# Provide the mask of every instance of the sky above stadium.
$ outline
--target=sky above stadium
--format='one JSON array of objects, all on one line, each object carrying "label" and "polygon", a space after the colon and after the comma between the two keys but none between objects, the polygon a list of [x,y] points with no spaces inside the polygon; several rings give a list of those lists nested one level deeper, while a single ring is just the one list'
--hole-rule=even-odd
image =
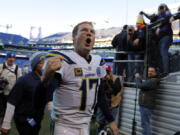
[{"label": "sky above stadium", "polygon": [[42,28],[42,38],[52,34],[60,32],[67,32],[72,31],[72,27],[79,22],[87,20],[95,23],[95,27],[96,29],[112,27],[119,27],[125,24],[135,24],[139,11],[149,9],[156,9],[160,3],[164,3],[168,4],[177,3],[179,4],[179,0],[0,0],[0,32],[7,32],[6,25],[8,24],[13,26],[8,30],[8,33],[18,34],[29,38],[30,28],[31,26],[40,27]]}]

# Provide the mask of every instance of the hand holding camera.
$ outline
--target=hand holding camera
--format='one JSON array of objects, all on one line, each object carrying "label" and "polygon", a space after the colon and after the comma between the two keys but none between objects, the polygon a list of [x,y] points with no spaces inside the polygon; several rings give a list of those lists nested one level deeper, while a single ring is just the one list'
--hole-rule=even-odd
[{"label": "hand holding camera", "polygon": [[0,77],[0,90],[4,90],[9,83],[10,82],[6,81],[8,80],[2,77]]}]

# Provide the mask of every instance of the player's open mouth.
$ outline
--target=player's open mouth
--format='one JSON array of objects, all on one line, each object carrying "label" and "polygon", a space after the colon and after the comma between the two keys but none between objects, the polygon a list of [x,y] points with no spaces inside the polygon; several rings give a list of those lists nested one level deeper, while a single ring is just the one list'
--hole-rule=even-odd
[{"label": "player's open mouth", "polygon": [[90,44],[91,43],[91,39],[89,38],[87,38],[86,41],[87,44]]}]

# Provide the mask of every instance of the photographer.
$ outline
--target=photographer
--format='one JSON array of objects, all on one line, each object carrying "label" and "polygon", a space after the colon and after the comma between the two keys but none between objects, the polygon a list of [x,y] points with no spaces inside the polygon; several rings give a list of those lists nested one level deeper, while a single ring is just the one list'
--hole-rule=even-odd
[{"label": "photographer", "polygon": [[146,46],[145,47],[146,37],[146,24],[142,15],[143,14],[139,14],[136,22],[136,26],[137,30],[135,32],[135,40],[133,41],[133,45],[136,46],[138,46],[135,51],[139,52],[140,51],[144,51]]},{"label": "photographer", "polygon": [[6,61],[1,64],[0,65],[0,79],[1,77],[0,86],[1,90],[0,91],[1,98],[0,99],[1,100],[0,105],[0,125],[1,125],[3,117],[5,112],[7,100],[7,98],[11,90],[17,79],[18,78],[20,77],[22,73],[21,74],[21,69],[14,63],[15,61],[15,57],[16,57],[15,53],[11,52],[8,52],[6,57]]},{"label": "photographer", "polygon": [[[107,75],[104,77],[102,81],[103,85],[103,91],[105,92],[107,103],[108,101],[108,108],[114,119],[116,118],[116,114],[117,114],[119,104],[120,104],[122,92],[122,79],[113,75],[111,71],[111,67],[110,66],[106,66]],[[98,132],[102,132],[100,131],[105,130],[105,128],[108,123],[108,122],[106,118],[106,114],[102,112],[102,104],[104,104],[104,102],[99,101],[98,103],[96,115],[96,121],[97,121],[99,126],[98,131]],[[98,94],[98,98],[100,96],[102,96]]]},{"label": "photographer", "polygon": [[[173,32],[172,33],[171,23],[167,22],[167,23],[162,24],[164,25],[158,26],[160,27],[156,29],[156,34],[159,39],[159,46],[162,64],[163,68],[162,67],[162,71],[164,75],[164,76],[168,75],[169,71],[169,56],[168,51],[170,46],[172,42],[172,38]],[[166,6],[168,5],[162,4],[161,4],[158,9],[158,15],[157,20],[159,20],[163,18],[170,18],[172,16],[170,11],[168,7]]]},{"label": "photographer", "polygon": [[3,91],[8,84],[9,84],[7,80],[3,78],[0,78],[0,124],[1,126],[2,117],[3,119],[6,104],[6,99],[4,95]]},{"label": "photographer", "polygon": [[[139,14],[136,22],[136,26],[137,30],[134,33],[134,40],[132,41],[132,45],[130,46],[133,46],[128,49],[134,53],[128,55],[128,60],[143,60],[144,58],[144,54],[143,54],[145,50],[146,44],[145,45],[146,41],[146,25],[144,21],[143,16],[140,14]],[[132,63],[128,63],[129,67],[128,65],[129,71],[129,76],[128,80],[129,82],[134,81],[134,73],[138,72],[142,74],[143,72],[143,63],[136,62],[134,63],[130,62]]]},{"label": "photographer", "polygon": [[[135,30],[133,26],[127,26],[127,29],[126,26],[124,26],[124,30],[122,32],[115,36],[115,37],[112,42],[112,45],[118,49],[115,50],[120,51],[131,51],[131,52],[135,51],[139,49],[139,46],[135,45],[133,45],[133,42],[136,38],[135,34]],[[129,76],[133,76],[134,72],[133,75],[129,68],[130,67],[129,64],[128,64],[124,62],[118,63],[120,62],[116,63],[115,62],[116,67],[114,71],[116,75],[125,75],[123,74],[124,68],[126,72],[125,73],[129,80]],[[127,52],[123,54],[117,53],[115,58],[117,59],[115,60],[127,60],[128,56],[129,58],[129,53],[128,55]],[[125,29],[126,27],[126,31]]]},{"label": "photographer", "polygon": [[[111,43],[114,48],[116,49],[115,60],[126,60],[127,58],[127,54],[123,53],[118,53],[116,52],[123,51],[127,51],[126,47],[126,43],[123,41],[125,41],[127,36],[127,32],[128,26],[126,25],[124,25],[122,31],[113,38],[112,43]],[[126,68],[126,63],[122,63],[116,62],[114,64],[114,71],[113,69],[114,74],[119,75],[123,75],[123,71],[126,70],[127,66]]]},{"label": "photographer", "polygon": [[172,15],[167,5],[165,4],[160,4],[158,8],[158,14],[156,15],[148,15],[143,12],[140,13],[143,13],[149,20],[150,18],[151,22],[159,22],[155,25],[158,25],[154,28],[156,28],[155,33],[156,36],[158,41],[158,48],[161,58],[158,65],[161,65],[160,63],[162,62],[162,69],[160,66],[161,72],[164,74],[161,76],[167,76],[169,72],[169,56],[168,51],[170,46],[172,42],[172,36],[173,34],[170,21],[172,16]]}]

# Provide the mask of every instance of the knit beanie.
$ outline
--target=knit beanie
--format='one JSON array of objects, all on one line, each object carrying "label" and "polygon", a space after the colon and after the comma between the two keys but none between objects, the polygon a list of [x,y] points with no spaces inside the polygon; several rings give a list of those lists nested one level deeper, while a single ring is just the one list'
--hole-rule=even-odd
[{"label": "knit beanie", "polygon": [[144,20],[143,15],[139,14],[137,18],[137,19],[136,23],[141,24],[145,24]]},{"label": "knit beanie", "polygon": [[13,52],[8,52],[6,56],[6,58],[15,58],[16,56],[17,55]]},{"label": "knit beanie", "polygon": [[40,61],[45,60],[46,53],[38,52],[36,53],[34,53],[30,58],[31,69],[34,70],[35,70],[36,65],[40,62]]}]

